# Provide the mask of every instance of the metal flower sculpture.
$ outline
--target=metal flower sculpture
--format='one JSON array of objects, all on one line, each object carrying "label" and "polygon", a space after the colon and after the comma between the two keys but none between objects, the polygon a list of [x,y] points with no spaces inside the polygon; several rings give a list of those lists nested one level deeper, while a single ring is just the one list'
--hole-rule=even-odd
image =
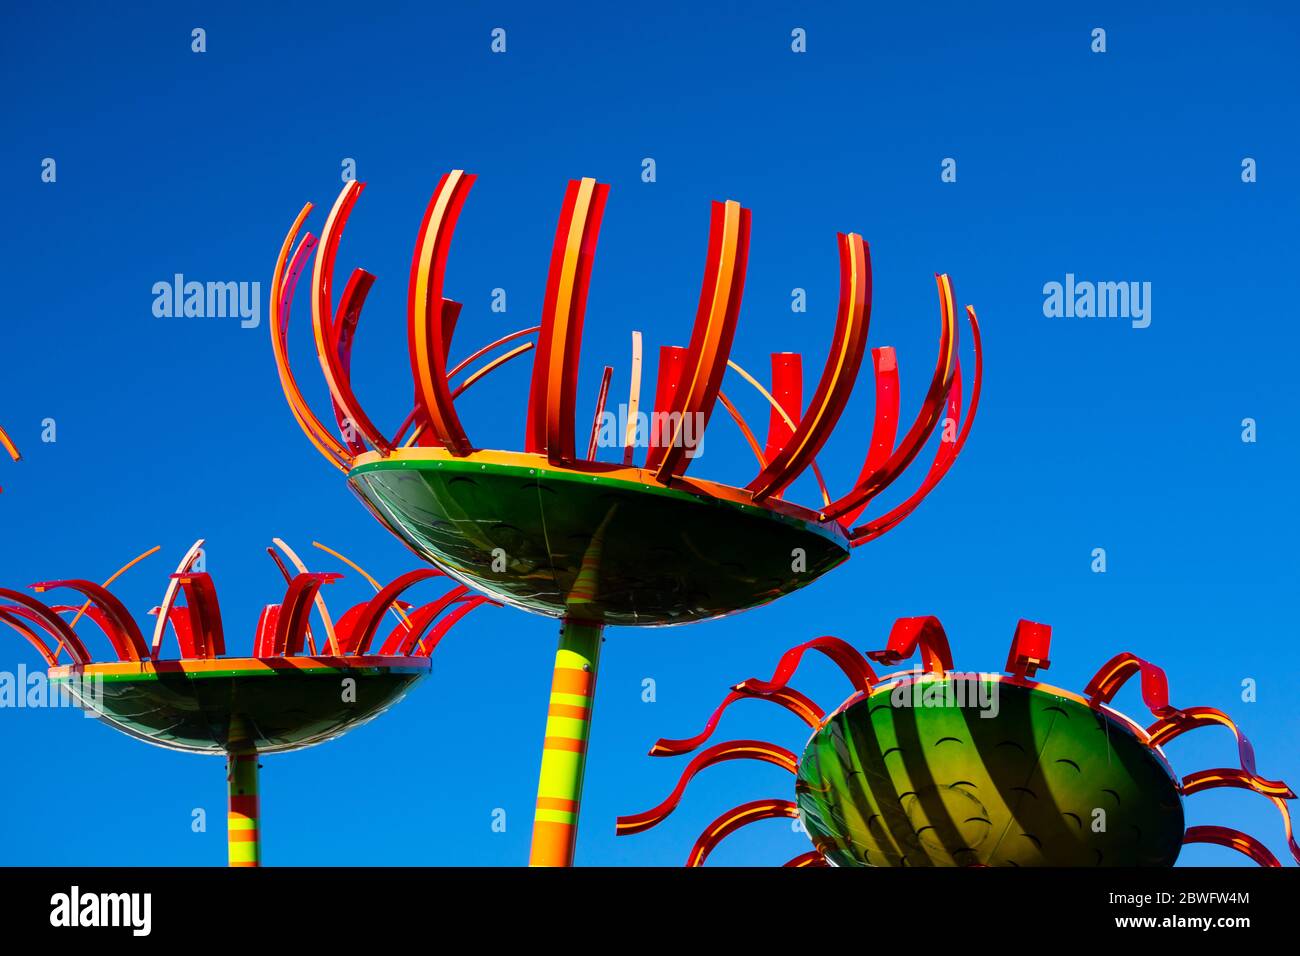
[{"label": "metal flower sculpture", "polygon": [[[19,591],[1,588],[0,620],[25,638],[48,664],[50,681],[116,730],[166,749],[226,756],[229,791],[228,837],[230,866],[260,866],[259,755],[299,750],[338,737],[390,708],[430,669],[430,655],[450,628],[474,608],[491,601],[460,585],[415,608],[400,598],[410,588],[441,574],[428,568],[410,571],[383,587],[351,561],[330,551],[372,583],[376,596],[355,605],[334,622],[320,591],[342,575],[311,572],[285,543],[276,538],[276,549],[267,548],[288,585],[281,602],[264,607],[253,633],[251,657],[227,656],[222,615],[211,575],[196,568],[204,541],[194,543],[171,576],[151,629],[141,627],[107,586],[138,562],[160,550],[156,547],[132,560],[101,585],[82,579],[50,580],[31,586],[38,592],[65,590],[85,598],[83,605],[46,604]],[[95,662],[75,625],[88,618],[111,645],[113,659]],[[164,658],[161,650],[169,629],[179,647],[179,658]],[[384,617],[391,613],[397,623],[375,648]],[[314,632],[309,622],[314,605],[322,627]]]},{"label": "metal flower sculpture", "polygon": [[[812,395],[805,405],[801,357],[788,351],[773,354],[770,390],[729,358],[740,314],[749,245],[750,211],[734,201],[713,203],[702,287],[689,344],[661,348],[652,409],[642,438],[641,335],[634,332],[624,430],[610,461],[598,460],[598,433],[614,370],[604,368],[590,440],[581,444],[575,432],[578,372],[588,288],[609,186],[588,178],[568,183],[552,250],[541,323],[507,335],[449,364],[461,304],[444,297],[447,258],[456,224],[475,177],[458,170],[441,177],[418,230],[408,286],[406,326],[414,405],[396,429],[382,429],[361,405],[351,379],[351,355],[361,310],[376,277],[362,269],[353,270],[336,305],[332,282],[341,234],[365,185],[348,182],[325,219],[320,238],[299,234],[312,206],[305,205],[284,240],[273,276],[270,307],[272,344],[286,398],[301,429],[383,524],[420,555],[460,581],[525,610],[562,619],[534,833],[533,864],[571,862],[600,642],[604,625],[657,626],[704,620],[766,603],[808,584],[847,559],[851,549],[896,527],[946,474],[966,440],[978,403],[982,363],[976,314],[968,306],[975,365],[968,410],[963,421],[957,311],[949,277],[937,276],[940,319],[939,355],[915,420],[899,438],[900,378],[893,349],[873,348],[876,408],[864,464],[849,490],[833,497],[815,460],[845,408],[867,351],[872,285],[868,245],[858,234],[839,234],[840,294],[832,346]],[[469,438],[455,404],[460,395],[497,367],[531,351],[534,355],[521,450],[481,449]],[[311,263],[310,313],[319,363],[329,389],[336,432],[311,411],[289,368],[287,333],[295,289]],[[742,487],[688,475],[694,452],[719,403],[738,426],[757,459],[757,474]],[[912,464],[942,421],[946,421],[932,464],[915,494],[868,521],[864,510]],[[762,445],[722,386],[728,368],[763,397],[770,422]],[[822,500],[810,508],[785,499],[791,484],[811,468]]]},{"label": "metal flower sculpture", "polygon": [[[1119,653],[1100,668],[1080,695],[1032,679],[1049,665],[1050,627],[1022,620],[1016,629],[1004,674],[956,672],[944,630],[934,616],[897,620],[885,649],[863,655],[837,637],[820,637],[787,651],[770,680],[747,679],[734,687],[699,734],[689,739],[657,741],[651,756],[683,755],[709,740],[726,709],[737,700],[755,698],[781,704],[813,729],[801,756],[763,740],[736,740],[709,746],[689,763],[669,797],[650,811],[618,818],[619,835],[639,833],[657,825],[676,808],[690,780],[701,770],[726,760],[752,759],[780,766],[794,775],[793,799],[757,800],[727,811],[707,827],[688,855],[686,866],[701,866],[721,839],[753,821],[781,817],[800,818],[816,849],[788,861],[790,866],[1172,866],[1185,844],[1208,843],[1235,849],[1264,866],[1281,865],[1262,842],[1221,825],[1184,828],[1183,798],[1211,788],[1236,787],[1265,796],[1281,810],[1289,851],[1300,862],[1287,802],[1296,796],[1287,785],[1258,775],[1252,746],[1228,716],[1212,707],[1172,707],[1163,670],[1131,653]],[[1162,748],[1189,730],[1225,726],[1235,738],[1239,766],[1196,771],[1179,779]],[[831,658],[850,680],[855,692],[830,714],[788,685],[804,654],[813,649]],[[1145,728],[1109,705],[1121,687],[1133,676],[1140,677],[1141,697],[1156,719]],[[921,667],[878,677],[867,659],[892,667],[920,650]]]}]

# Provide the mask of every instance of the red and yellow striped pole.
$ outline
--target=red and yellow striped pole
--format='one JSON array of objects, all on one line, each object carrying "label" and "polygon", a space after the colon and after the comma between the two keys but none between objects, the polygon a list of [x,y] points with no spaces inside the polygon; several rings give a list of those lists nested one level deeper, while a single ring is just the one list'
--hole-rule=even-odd
[{"label": "red and yellow striped pole", "polygon": [[536,807],[530,859],[530,866],[571,866],[573,862],[580,803],[603,626],[597,623],[566,619],[563,624],[554,668]]},{"label": "red and yellow striped pole", "polygon": [[258,753],[254,752],[232,752],[227,757],[229,799],[228,806],[228,862],[231,867],[260,867],[260,835],[259,822],[260,814]]}]

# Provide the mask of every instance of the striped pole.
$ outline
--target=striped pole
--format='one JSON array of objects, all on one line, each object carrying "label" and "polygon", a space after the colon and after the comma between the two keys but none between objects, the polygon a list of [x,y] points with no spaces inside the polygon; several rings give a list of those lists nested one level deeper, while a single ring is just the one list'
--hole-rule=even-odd
[{"label": "striped pole", "polygon": [[[228,862],[230,867],[259,867],[261,858],[259,821],[260,814],[258,753],[232,749],[227,756],[228,802]],[[236,747],[237,741],[232,737],[230,744]]]},{"label": "striped pole", "polygon": [[530,866],[571,866],[573,862],[580,803],[603,625],[565,618],[555,661],[534,822]]}]

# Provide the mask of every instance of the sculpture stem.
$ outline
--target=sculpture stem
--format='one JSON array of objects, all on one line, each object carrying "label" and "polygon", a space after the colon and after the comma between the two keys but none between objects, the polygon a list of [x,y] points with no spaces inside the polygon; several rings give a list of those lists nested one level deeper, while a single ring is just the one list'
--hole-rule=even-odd
[{"label": "sculpture stem", "polygon": [[600,623],[565,619],[555,660],[534,822],[530,866],[572,866],[576,841],[581,795],[603,627]]},{"label": "sculpture stem", "polygon": [[242,748],[232,732],[231,747],[227,755],[228,807],[228,862],[230,867],[259,867],[261,860],[260,825],[259,772],[258,754],[256,750]]}]

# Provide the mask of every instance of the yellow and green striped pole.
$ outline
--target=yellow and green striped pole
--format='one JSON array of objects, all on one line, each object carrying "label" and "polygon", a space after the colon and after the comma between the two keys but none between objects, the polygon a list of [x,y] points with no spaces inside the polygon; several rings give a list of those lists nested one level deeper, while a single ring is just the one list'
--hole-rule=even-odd
[{"label": "yellow and green striped pole", "polygon": [[231,867],[260,867],[260,810],[258,753],[243,746],[241,726],[236,718],[232,723],[227,760],[228,800],[228,862]]},{"label": "yellow and green striped pole", "polygon": [[554,667],[533,831],[530,866],[571,866],[573,861],[582,788],[603,627],[598,623],[567,619],[563,623]]}]

